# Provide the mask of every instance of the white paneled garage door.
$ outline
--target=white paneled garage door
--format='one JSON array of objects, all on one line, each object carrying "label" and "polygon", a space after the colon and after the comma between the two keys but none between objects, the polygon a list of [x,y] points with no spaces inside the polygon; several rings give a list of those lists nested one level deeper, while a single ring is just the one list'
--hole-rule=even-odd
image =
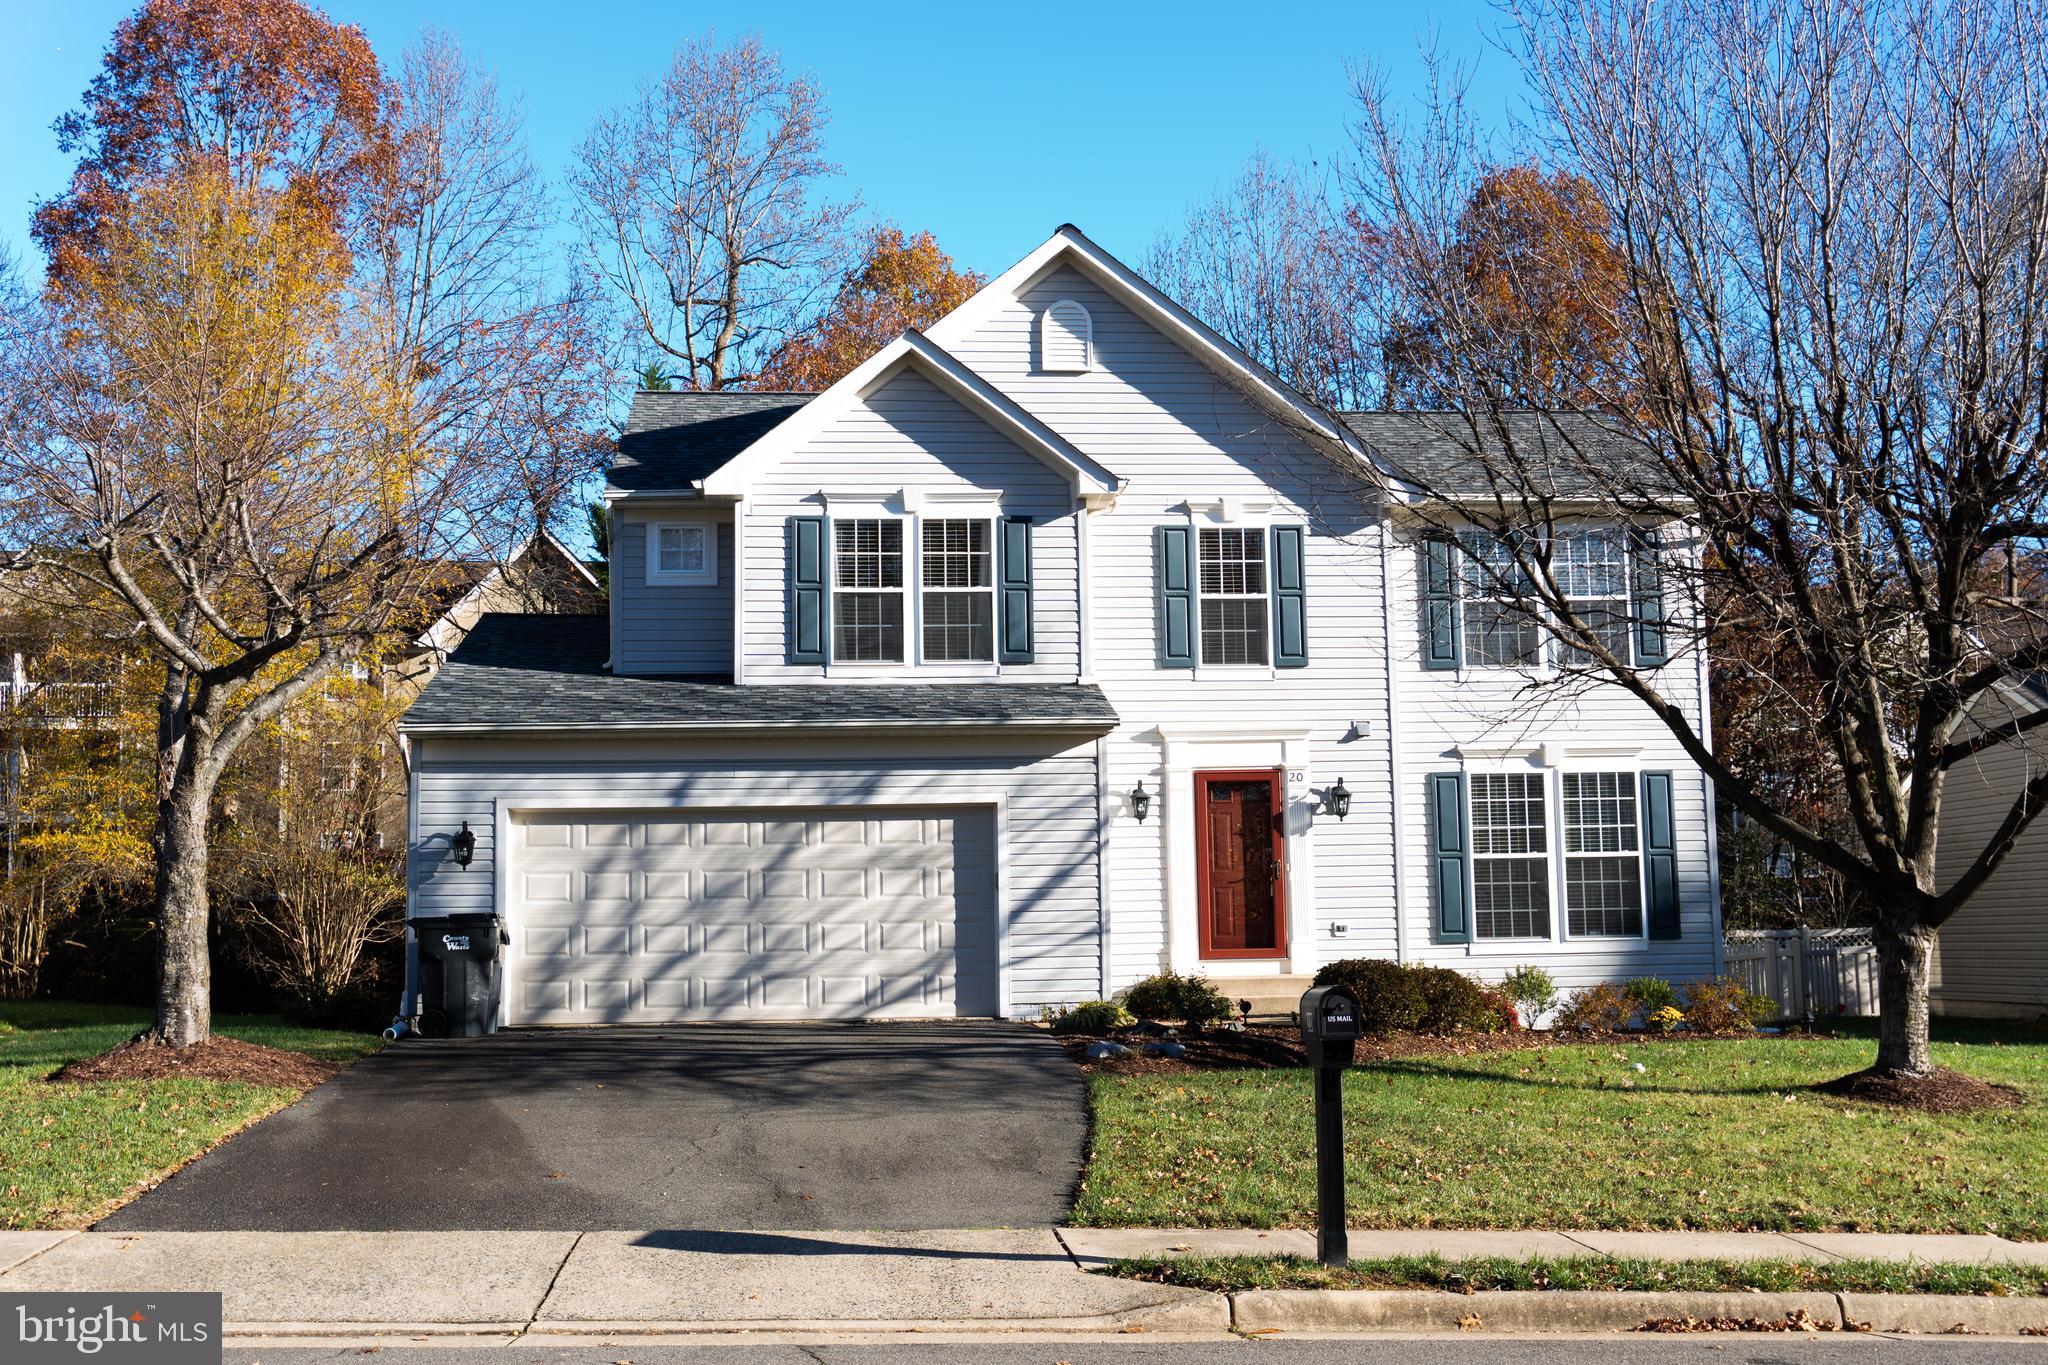
[{"label": "white paneled garage door", "polygon": [[508,1018],[515,1025],[753,1018],[984,1016],[997,1013],[993,817],[988,811],[771,811],[529,812],[515,819]]}]

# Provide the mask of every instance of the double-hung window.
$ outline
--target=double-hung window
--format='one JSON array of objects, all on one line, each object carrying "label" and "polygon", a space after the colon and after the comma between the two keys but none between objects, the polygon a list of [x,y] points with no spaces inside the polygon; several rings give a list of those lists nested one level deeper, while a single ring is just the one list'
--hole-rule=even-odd
[{"label": "double-hung window", "polygon": [[1550,881],[1544,777],[1543,773],[1472,773],[1469,778],[1474,898],[1474,929],[1479,938],[1550,938]]},{"label": "double-hung window", "polygon": [[1198,572],[1201,663],[1205,665],[1262,665],[1269,662],[1268,633],[1271,612],[1263,529],[1201,528],[1198,537]]},{"label": "double-hung window", "polygon": [[1497,534],[1469,533],[1460,538],[1460,589],[1463,625],[1463,655],[1466,666],[1534,668],[1542,661],[1543,633],[1539,621],[1528,611],[1532,585],[1509,543]]},{"label": "double-hung window", "polygon": [[[1630,659],[1630,552],[1626,533],[1621,527],[1595,527],[1562,534],[1555,543],[1552,564],[1558,585],[1574,617],[1611,653],[1624,663]],[[1586,667],[1595,664],[1591,652],[1575,646],[1567,646],[1563,655],[1568,666]]]},{"label": "double-hung window", "polygon": [[904,662],[905,588],[903,522],[895,518],[860,518],[833,521],[832,657],[839,662]]},{"label": "double-hung window", "polygon": [[925,662],[994,662],[994,584],[991,524],[987,519],[925,519],[921,531],[921,572],[922,657]]},{"label": "double-hung window", "polygon": [[1567,927],[1572,936],[1636,936],[1642,933],[1642,888],[1636,777],[1634,773],[1566,772],[1561,775]]}]

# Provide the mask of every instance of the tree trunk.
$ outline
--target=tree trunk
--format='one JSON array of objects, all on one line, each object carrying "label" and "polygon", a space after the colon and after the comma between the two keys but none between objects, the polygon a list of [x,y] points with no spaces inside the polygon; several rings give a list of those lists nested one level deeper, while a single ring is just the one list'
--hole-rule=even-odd
[{"label": "tree trunk", "polygon": [[1898,929],[1880,922],[1874,933],[1880,968],[1879,997],[1879,1049],[1873,1072],[1903,1076],[1927,1076],[1934,1070],[1930,1052],[1928,990],[1936,931],[1919,925]]},{"label": "tree trunk", "polygon": [[143,1036],[152,1042],[181,1048],[205,1041],[210,1035],[210,964],[208,948],[208,820],[214,783],[204,766],[194,764],[188,759],[179,765],[169,790],[159,804],[155,911],[159,932],[158,1006],[154,1026]]}]

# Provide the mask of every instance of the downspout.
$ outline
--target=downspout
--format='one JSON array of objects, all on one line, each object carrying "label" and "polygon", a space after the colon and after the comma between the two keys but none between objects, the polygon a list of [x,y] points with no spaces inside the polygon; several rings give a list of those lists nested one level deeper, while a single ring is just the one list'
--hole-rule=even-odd
[{"label": "downspout", "polygon": [[1407,792],[1402,754],[1402,730],[1398,723],[1400,675],[1395,658],[1395,613],[1392,588],[1391,555],[1392,529],[1383,512],[1379,526],[1383,616],[1383,654],[1386,670],[1386,739],[1391,797],[1391,834],[1393,841],[1393,896],[1395,919],[1396,960],[1405,964],[1411,960],[1408,938],[1406,841],[1405,837]]}]

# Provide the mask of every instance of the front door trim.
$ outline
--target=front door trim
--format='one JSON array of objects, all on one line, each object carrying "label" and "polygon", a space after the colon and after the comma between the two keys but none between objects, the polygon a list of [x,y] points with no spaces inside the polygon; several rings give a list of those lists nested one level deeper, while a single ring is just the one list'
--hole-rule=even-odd
[{"label": "front door trim", "polygon": [[[1279,769],[1202,769],[1191,774],[1191,796],[1194,804],[1197,884],[1197,932],[1200,957],[1205,960],[1267,960],[1289,958],[1287,902],[1286,773]],[[1248,948],[1216,947],[1212,941],[1213,931],[1210,898],[1213,867],[1208,816],[1208,784],[1215,782],[1265,783],[1268,791],[1271,836],[1273,941],[1270,947]]]}]

